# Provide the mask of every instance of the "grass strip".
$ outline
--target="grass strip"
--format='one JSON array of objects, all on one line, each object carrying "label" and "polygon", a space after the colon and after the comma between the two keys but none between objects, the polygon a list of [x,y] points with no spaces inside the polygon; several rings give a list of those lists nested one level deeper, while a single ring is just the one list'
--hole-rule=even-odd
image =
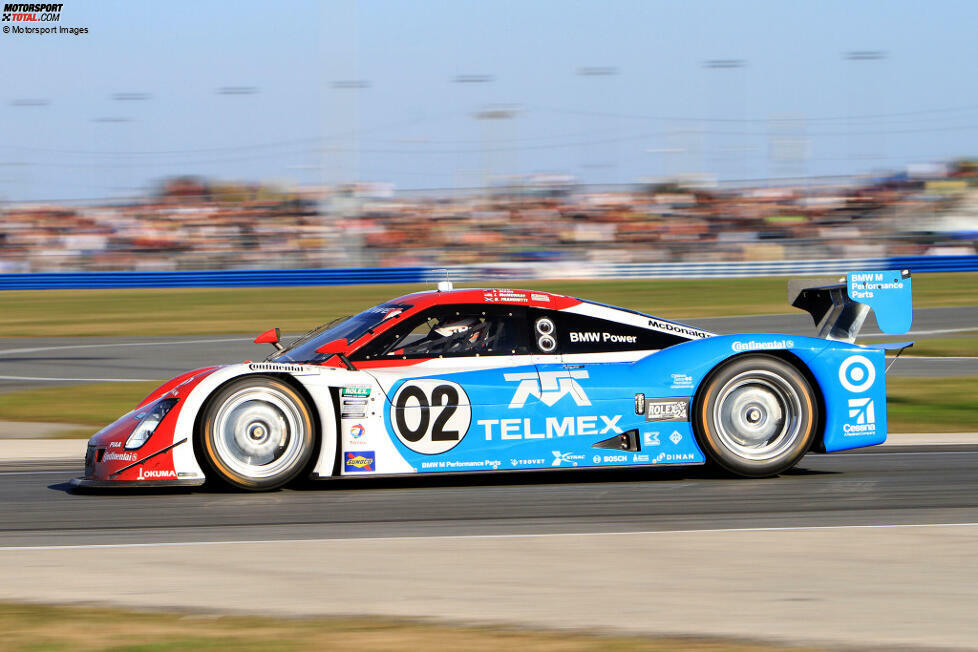
[{"label": "grass strip", "polygon": [[[354,314],[388,299],[432,287],[420,285],[364,285],[285,288],[212,288],[11,291],[0,292],[0,331],[8,336],[130,336],[258,333],[276,325],[286,332],[301,332],[339,316]],[[748,279],[513,281],[506,286],[543,290],[585,298],[676,319],[717,316],[783,313],[794,310],[786,303],[786,278],[752,278]],[[972,305],[978,302],[974,289],[975,274],[954,273],[950,274],[922,274],[914,278],[916,307]]]},{"label": "grass strip", "polygon": [[71,386],[49,387],[0,393],[0,420],[75,424],[91,426],[93,430],[89,432],[79,432],[78,436],[87,437],[131,410],[154,389],[161,384],[162,380],[149,382],[114,382],[83,384]]},{"label": "grass strip", "polygon": [[978,432],[978,377],[915,378],[905,377],[887,378],[888,416],[888,428],[890,432]]},{"label": "grass strip", "polygon": [[683,650],[694,652],[758,652],[801,649],[718,639],[621,636],[514,628],[440,625],[366,617],[291,619],[213,615],[195,615],[117,610],[103,608],[0,604],[0,629],[4,634],[3,649],[13,651],[63,651],[119,650],[134,651],[261,650],[406,650],[541,651],[633,651],[660,652]]}]

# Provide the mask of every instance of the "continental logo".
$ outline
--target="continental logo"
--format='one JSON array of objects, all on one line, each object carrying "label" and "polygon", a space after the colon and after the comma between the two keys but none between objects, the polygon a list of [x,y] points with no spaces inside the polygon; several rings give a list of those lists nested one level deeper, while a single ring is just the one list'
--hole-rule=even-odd
[{"label": "continental logo", "polygon": [[745,341],[747,342],[736,341],[731,344],[732,351],[737,353],[750,351],[765,350],[774,350],[792,348],[794,345],[794,341],[790,339],[783,339],[781,340],[765,341],[761,342],[755,341]]},{"label": "continental logo", "polygon": [[251,371],[285,372],[298,373],[305,372],[309,372],[310,368],[299,365],[292,365],[277,363],[250,363],[248,366]]}]

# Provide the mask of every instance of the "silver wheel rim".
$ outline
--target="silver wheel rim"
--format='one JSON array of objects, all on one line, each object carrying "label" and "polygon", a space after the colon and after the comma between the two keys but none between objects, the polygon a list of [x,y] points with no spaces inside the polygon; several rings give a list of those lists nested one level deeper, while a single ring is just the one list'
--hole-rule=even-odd
[{"label": "silver wheel rim", "polygon": [[306,422],[300,409],[288,395],[272,387],[249,387],[237,391],[224,401],[214,419],[213,440],[218,457],[230,470],[244,477],[259,479],[273,477],[292,467],[301,454],[306,435]]},{"label": "silver wheel rim", "polygon": [[723,445],[741,458],[756,461],[763,461],[775,458],[791,448],[800,435],[802,426],[802,402],[797,390],[778,374],[763,370],[751,370],[739,374],[726,383],[719,393],[713,407],[713,420],[718,438]]}]

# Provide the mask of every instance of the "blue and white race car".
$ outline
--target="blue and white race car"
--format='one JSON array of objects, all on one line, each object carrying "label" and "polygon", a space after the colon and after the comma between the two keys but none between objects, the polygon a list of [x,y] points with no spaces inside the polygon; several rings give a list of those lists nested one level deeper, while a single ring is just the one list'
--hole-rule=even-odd
[{"label": "blue and white race car", "polygon": [[714,464],[742,477],[774,476],[792,467],[810,450],[830,452],[880,444],[887,433],[884,349],[910,345],[858,346],[852,342],[872,306],[884,332],[910,330],[910,274],[888,271],[849,275],[847,284],[789,284],[789,301],[814,315],[819,337],[758,333],[722,336],[647,314],[547,292],[494,289],[453,290],[447,282],[434,291],[406,295],[311,332],[283,348],[276,328],[255,339],[277,349],[266,361],[207,367],[186,373],[160,386],[132,411],[94,435],[88,444],[85,476],[72,481],[79,487],[200,485],[210,481],[250,490],[271,490],[297,479],[407,474]]}]

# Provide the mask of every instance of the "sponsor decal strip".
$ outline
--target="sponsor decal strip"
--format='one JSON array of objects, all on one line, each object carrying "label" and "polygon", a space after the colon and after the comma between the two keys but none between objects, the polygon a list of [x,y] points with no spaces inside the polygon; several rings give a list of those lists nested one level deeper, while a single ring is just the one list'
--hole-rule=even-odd
[{"label": "sponsor decal strip", "polygon": [[187,441],[187,437],[179,441],[161,449],[132,464],[128,465],[109,475],[110,478],[118,475],[134,467],[144,463],[148,460],[156,456],[166,452]]}]

